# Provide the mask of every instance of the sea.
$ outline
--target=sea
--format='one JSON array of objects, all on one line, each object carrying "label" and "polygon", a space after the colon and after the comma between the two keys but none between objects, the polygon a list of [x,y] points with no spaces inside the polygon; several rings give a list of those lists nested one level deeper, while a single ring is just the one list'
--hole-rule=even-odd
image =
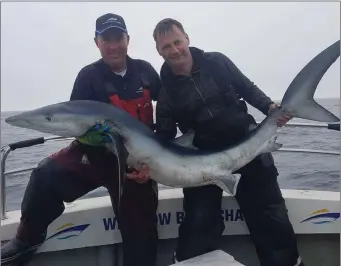
[{"label": "sea", "polygon": [[[275,163],[279,172],[278,181],[281,188],[286,189],[295,189],[329,191],[339,191],[340,179],[340,162],[339,155],[331,155],[296,152],[285,152],[277,151],[273,153]],[[334,151],[340,152],[340,132],[323,128],[282,127],[279,132],[278,142],[283,144],[283,148],[300,149],[308,149]],[[10,153],[6,160],[5,171],[8,172],[17,169],[22,169],[36,166],[39,161],[69,144],[71,140],[65,140],[61,141],[48,141],[44,144],[16,150]],[[30,175],[31,171],[11,174],[6,176],[6,211],[19,210]],[[31,139],[39,137],[47,137],[52,136],[30,130],[12,127],[4,122],[5,118],[19,112],[1,112],[1,146],[3,147],[14,142]],[[316,101],[340,118],[340,99],[318,99]],[[84,198],[92,198],[107,195],[107,190],[103,188],[99,188],[81,197]],[[249,105],[249,111],[255,118],[257,122],[262,121],[265,117],[262,113]],[[316,122],[294,118],[289,122],[310,123],[318,123]],[[160,184],[159,189],[166,188]]]}]

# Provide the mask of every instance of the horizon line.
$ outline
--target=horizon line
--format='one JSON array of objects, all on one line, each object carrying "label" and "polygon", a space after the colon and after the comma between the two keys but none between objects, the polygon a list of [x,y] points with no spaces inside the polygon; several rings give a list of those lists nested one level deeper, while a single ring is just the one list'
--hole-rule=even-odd
[{"label": "horizon line", "polygon": [[[6,112],[23,112],[31,110],[34,110],[32,109],[28,109],[24,110],[1,110],[1,113]],[[341,100],[340,98],[336,97],[328,97],[324,98],[315,98],[315,100],[326,100],[337,99]],[[280,102],[280,100],[272,100],[275,102]],[[248,103],[247,103],[247,104],[251,105]],[[40,107],[42,107],[41,105]],[[39,108],[38,106],[37,108]]]}]

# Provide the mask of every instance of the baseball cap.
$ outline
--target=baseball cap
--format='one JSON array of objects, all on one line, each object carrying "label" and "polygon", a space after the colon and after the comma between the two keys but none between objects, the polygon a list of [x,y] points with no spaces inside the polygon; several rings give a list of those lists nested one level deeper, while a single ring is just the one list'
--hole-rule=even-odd
[{"label": "baseball cap", "polygon": [[100,35],[104,33],[107,30],[111,28],[116,28],[126,33],[128,33],[124,19],[120,16],[116,14],[108,13],[97,18],[96,23],[96,35]]}]

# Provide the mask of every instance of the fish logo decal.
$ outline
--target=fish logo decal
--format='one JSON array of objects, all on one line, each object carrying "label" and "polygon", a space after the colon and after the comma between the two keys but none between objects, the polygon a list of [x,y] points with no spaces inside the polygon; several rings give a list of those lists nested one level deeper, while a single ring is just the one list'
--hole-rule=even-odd
[{"label": "fish logo decal", "polygon": [[71,223],[67,223],[59,227],[55,230],[57,232],[46,239],[47,240],[52,238],[56,238],[60,240],[68,239],[70,238],[79,236],[90,224],[75,225]]},{"label": "fish logo decal", "polygon": [[310,214],[310,217],[300,222],[301,223],[305,222],[309,222],[315,224],[320,224],[331,223],[335,221],[340,218],[340,213],[338,212],[329,212],[329,210],[327,209],[320,209]]}]

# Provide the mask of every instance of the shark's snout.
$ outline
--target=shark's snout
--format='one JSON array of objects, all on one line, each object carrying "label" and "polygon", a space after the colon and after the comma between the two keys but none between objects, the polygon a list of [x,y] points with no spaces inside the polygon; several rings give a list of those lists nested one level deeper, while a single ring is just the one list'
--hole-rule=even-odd
[{"label": "shark's snout", "polygon": [[31,126],[31,125],[28,121],[23,119],[16,116],[11,116],[13,117],[9,117],[5,119],[5,122],[11,125],[19,127],[23,127],[27,128]]}]

